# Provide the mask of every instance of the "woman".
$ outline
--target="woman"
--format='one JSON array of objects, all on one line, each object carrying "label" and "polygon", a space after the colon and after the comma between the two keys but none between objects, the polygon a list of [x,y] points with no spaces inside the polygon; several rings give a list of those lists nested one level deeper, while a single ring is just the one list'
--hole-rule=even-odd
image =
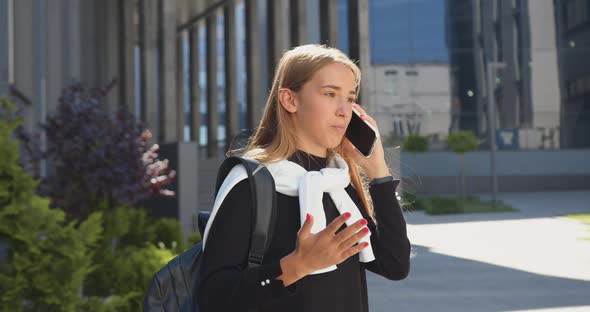
[{"label": "woman", "polygon": [[[255,159],[267,165],[277,185],[277,217],[271,243],[262,266],[248,269],[247,264],[251,228],[250,217],[251,213],[250,194],[247,178],[234,185],[219,205],[214,218],[205,231],[205,244],[199,300],[203,311],[246,311],[254,307],[262,311],[319,311],[360,312],[369,311],[365,268],[392,280],[403,280],[409,273],[410,244],[406,232],[406,224],[394,192],[399,182],[392,178],[385,161],[382,143],[378,140],[371,156],[364,158],[344,136],[354,106],[362,114],[362,118],[377,127],[376,121],[354,102],[360,83],[360,70],[347,56],[335,49],[317,45],[304,45],[286,52],[279,62],[272,87],[261,122],[246,148],[244,156]],[[360,169],[371,184],[367,187],[361,178]],[[314,194],[320,194],[314,202]]]}]

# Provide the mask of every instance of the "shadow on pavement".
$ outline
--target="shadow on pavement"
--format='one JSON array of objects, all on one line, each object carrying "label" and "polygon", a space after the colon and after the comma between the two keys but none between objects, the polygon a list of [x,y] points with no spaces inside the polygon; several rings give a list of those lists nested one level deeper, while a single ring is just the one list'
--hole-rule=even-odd
[{"label": "shadow on pavement", "polygon": [[473,312],[504,311],[551,308],[582,306],[587,305],[590,312],[590,281],[577,280],[541,275],[485,263],[435,253],[422,246],[412,245],[417,254],[412,258],[412,266],[410,274],[404,281],[389,281],[372,273],[368,275],[370,308],[372,312],[399,311],[417,312],[434,311]]}]

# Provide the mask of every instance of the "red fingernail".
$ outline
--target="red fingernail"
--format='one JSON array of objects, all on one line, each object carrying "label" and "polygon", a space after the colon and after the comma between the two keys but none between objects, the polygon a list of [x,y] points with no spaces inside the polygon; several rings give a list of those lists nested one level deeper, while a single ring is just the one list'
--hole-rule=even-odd
[{"label": "red fingernail", "polygon": [[361,225],[367,225],[367,223],[368,223],[366,219],[363,219],[360,221]]},{"label": "red fingernail", "polygon": [[363,245],[362,243],[363,247],[367,247],[369,244],[367,242],[363,242]]},{"label": "red fingernail", "polygon": [[348,212],[347,211],[344,215],[346,219],[350,218],[351,216],[352,215]]},{"label": "red fingernail", "polygon": [[306,216],[306,220],[309,221],[311,220],[311,215],[308,213]]},{"label": "red fingernail", "polygon": [[363,228],[361,231],[366,234],[369,233],[369,229],[367,228]]}]

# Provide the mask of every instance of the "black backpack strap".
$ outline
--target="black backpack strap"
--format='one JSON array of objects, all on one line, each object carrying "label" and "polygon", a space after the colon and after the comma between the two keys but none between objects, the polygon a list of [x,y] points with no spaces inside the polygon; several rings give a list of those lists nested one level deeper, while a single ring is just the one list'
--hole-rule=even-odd
[{"label": "black backpack strap", "polygon": [[253,160],[239,157],[228,157],[222,164],[217,177],[215,194],[217,194],[223,182],[233,167],[238,164],[242,164],[246,169],[248,176],[251,193],[253,209],[252,218],[253,230],[251,234],[251,243],[248,264],[252,267],[260,266],[263,262],[264,256],[270,244],[274,227],[276,215],[274,207],[276,203],[275,183],[273,177],[265,166]]}]

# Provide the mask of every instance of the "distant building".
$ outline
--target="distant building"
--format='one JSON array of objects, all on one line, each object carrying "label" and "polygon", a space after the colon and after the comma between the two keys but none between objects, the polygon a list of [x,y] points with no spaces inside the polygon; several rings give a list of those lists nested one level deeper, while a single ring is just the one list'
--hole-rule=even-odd
[{"label": "distant building", "polygon": [[588,56],[590,52],[590,3],[586,0],[565,0],[555,1],[557,32],[557,40],[559,49],[560,81],[563,89],[561,101],[562,117],[562,146],[567,148],[590,147],[590,60]]},{"label": "distant building", "polygon": [[[550,0],[530,0],[512,1],[446,0],[447,20],[446,32],[450,58],[452,83],[452,100],[460,112],[459,129],[471,130],[483,137],[487,132],[487,106],[489,99],[488,63],[503,63],[506,67],[497,70],[493,76],[494,94],[496,102],[496,129],[531,129],[536,136],[550,135],[553,143],[558,140],[558,130],[560,126],[560,89],[558,77],[557,49],[555,36],[554,5]],[[523,135],[531,135],[525,131]]]},{"label": "distant building", "polygon": [[381,133],[384,137],[393,136],[399,138],[411,134],[419,134],[425,136],[431,136],[435,139],[447,136],[451,123],[451,102],[449,75],[449,65],[442,63],[419,63],[417,64],[402,64],[374,65],[368,75],[373,75],[374,87],[375,92],[372,98],[373,115],[379,124]]},{"label": "distant building", "polygon": [[[411,133],[432,136],[435,140],[446,136],[450,126],[450,93],[448,55],[445,43],[444,16],[445,5],[441,0],[405,0],[401,1],[369,0],[369,29],[371,69],[363,71],[363,82],[372,81],[369,87],[370,99],[361,99],[362,102],[371,108],[371,112],[378,122],[383,136],[400,139]],[[344,1],[340,0],[340,17],[346,16]],[[346,40],[340,40],[341,48],[346,49]],[[341,21],[341,28],[345,26]]]}]

